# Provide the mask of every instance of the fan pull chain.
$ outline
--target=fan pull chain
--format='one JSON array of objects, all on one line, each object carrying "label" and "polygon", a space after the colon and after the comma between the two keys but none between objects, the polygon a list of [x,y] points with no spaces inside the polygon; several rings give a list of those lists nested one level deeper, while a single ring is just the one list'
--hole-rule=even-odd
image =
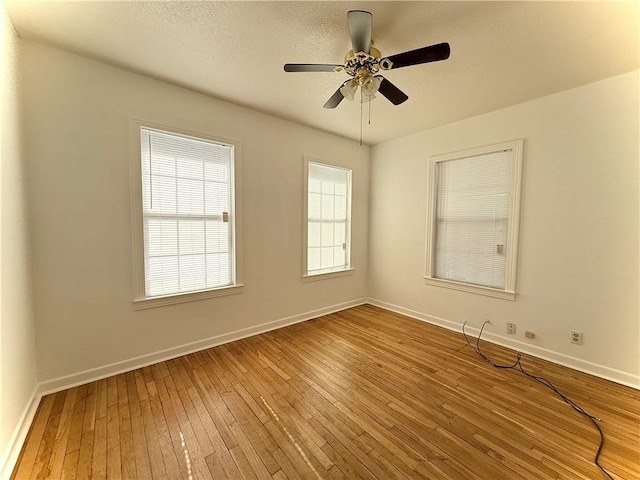
[{"label": "fan pull chain", "polygon": [[362,146],[363,144],[363,102],[362,104],[363,96],[362,89],[360,89],[361,94],[360,109],[360,141],[359,145]]},{"label": "fan pull chain", "polygon": [[368,103],[368,125],[372,124],[371,123],[371,99]]}]

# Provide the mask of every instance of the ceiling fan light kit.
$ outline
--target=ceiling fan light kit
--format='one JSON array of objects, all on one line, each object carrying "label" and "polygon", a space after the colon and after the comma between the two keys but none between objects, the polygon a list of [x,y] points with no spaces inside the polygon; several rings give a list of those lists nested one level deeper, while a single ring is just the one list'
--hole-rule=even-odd
[{"label": "ceiling fan light kit", "polygon": [[369,74],[366,74],[347,81],[340,87],[339,92],[348,100],[353,100],[359,86],[361,89],[362,98],[361,102],[365,103],[375,98],[375,93],[378,91],[383,78],[379,76],[374,77]]}]

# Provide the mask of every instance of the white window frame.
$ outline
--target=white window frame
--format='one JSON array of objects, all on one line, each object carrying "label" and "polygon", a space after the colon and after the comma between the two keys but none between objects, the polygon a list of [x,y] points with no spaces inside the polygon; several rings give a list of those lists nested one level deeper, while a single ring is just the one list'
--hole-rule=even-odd
[{"label": "white window frame", "polygon": [[[209,298],[241,293],[244,286],[242,282],[242,189],[241,146],[239,142],[196,132],[183,130],[168,126],[140,120],[132,119],[130,123],[130,145],[131,209],[133,248],[133,309],[137,310],[200,300]],[[221,287],[190,292],[181,292],[160,296],[146,297],[145,281],[144,233],[143,218],[142,179],[140,134],[142,128],[154,130],[201,139],[232,146],[234,150],[233,161],[233,181],[231,185],[232,204],[228,219],[232,222],[233,268],[232,274],[233,284]]]},{"label": "white window frame", "polygon": [[[506,142],[450,153],[430,157],[429,170],[429,185],[428,196],[426,246],[426,266],[424,279],[426,284],[436,286],[513,301],[516,297],[516,284],[521,197],[522,170],[524,139],[520,139]],[[437,189],[437,163],[487,154],[505,150],[512,150],[513,154],[511,194],[509,209],[509,215],[506,250],[506,257],[505,286],[504,290],[500,289],[435,278],[434,274],[435,266]]]},{"label": "white window frame", "polygon": [[[302,281],[305,282],[335,278],[353,274],[354,270],[352,261],[351,248],[351,227],[353,219],[352,204],[353,200],[353,171],[351,167],[344,165],[328,162],[307,156],[304,156],[303,209],[303,236]],[[309,163],[314,163],[331,167],[347,170],[349,171],[349,182],[347,200],[346,245],[346,250],[347,268],[340,270],[330,272],[308,273],[308,213]]]}]

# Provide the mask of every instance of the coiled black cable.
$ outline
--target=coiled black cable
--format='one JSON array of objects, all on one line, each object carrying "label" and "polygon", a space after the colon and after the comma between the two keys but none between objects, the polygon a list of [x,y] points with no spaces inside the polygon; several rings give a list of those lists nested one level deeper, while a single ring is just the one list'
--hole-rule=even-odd
[{"label": "coiled black cable", "polygon": [[521,363],[521,353],[517,353],[516,362],[512,365],[499,365],[494,362],[481,351],[480,346],[480,339],[485,326],[490,321],[485,321],[482,326],[476,341],[475,347],[471,344],[465,331],[466,321],[462,327],[462,332],[468,346],[477,354],[493,367],[503,369],[511,369],[519,371],[528,377],[533,379],[551,390],[576,411],[590,420],[599,433],[600,437],[600,442],[594,458],[594,463],[609,479],[614,480],[613,476],[603,467],[599,464],[599,459],[605,440],[604,434],[599,424],[602,420],[590,414],[583,409],[563,394],[547,379],[543,377],[531,374],[525,370]]}]

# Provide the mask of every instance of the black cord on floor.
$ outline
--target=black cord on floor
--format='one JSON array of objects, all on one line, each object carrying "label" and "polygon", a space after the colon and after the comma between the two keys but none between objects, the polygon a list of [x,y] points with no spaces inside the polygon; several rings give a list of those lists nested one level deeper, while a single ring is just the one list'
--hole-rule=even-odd
[{"label": "black cord on floor", "polygon": [[582,415],[588,418],[598,431],[600,436],[600,442],[594,460],[595,465],[610,479],[614,480],[611,474],[599,464],[599,457],[604,444],[604,434],[598,423],[602,420],[590,414],[583,409],[563,394],[547,379],[543,377],[534,375],[526,371],[521,363],[521,355],[518,351],[515,363],[512,365],[499,365],[494,362],[481,351],[480,346],[480,338],[483,332],[485,325],[490,322],[485,321],[482,326],[476,341],[475,347],[470,343],[468,337],[465,332],[466,321],[462,327],[462,332],[467,344],[473,351],[484,359],[488,363],[495,368],[508,369],[512,369],[518,371],[540,383],[551,390],[576,411]]}]

